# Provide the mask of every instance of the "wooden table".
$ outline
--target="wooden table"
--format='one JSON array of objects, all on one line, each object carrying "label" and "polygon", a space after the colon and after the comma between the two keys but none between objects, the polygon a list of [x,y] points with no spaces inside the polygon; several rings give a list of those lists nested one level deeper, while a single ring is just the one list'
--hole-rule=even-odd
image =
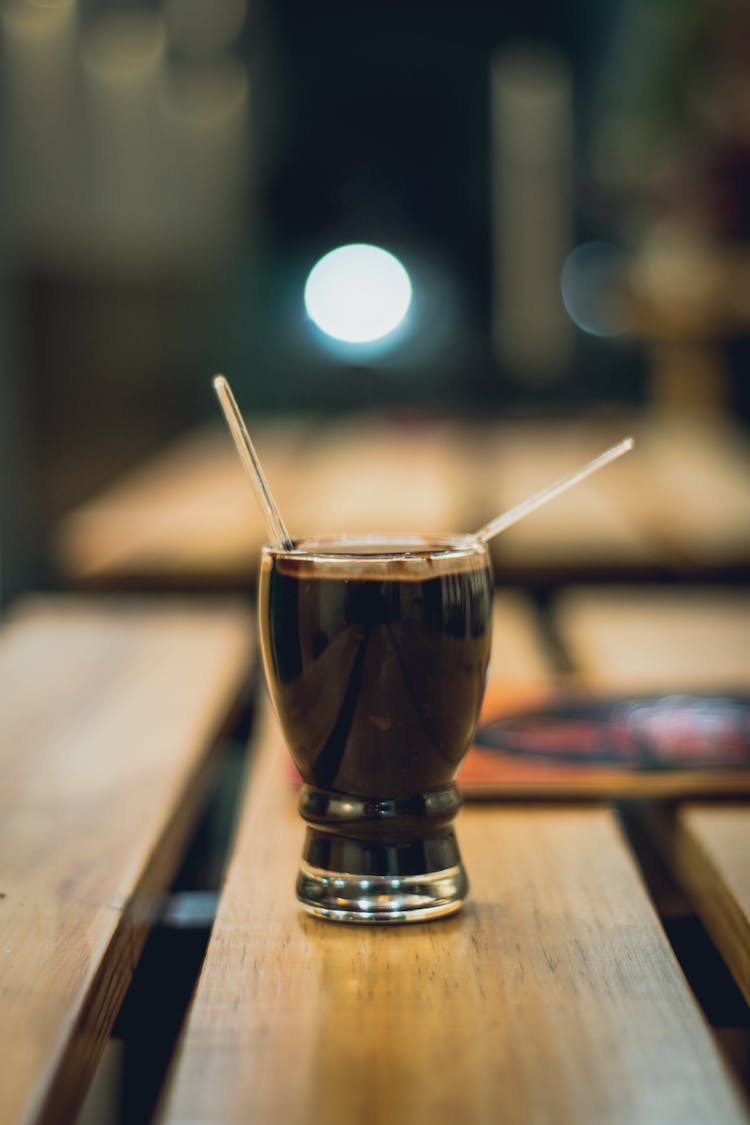
[{"label": "wooden table", "polygon": [[[607,589],[570,588],[557,600],[556,624],[582,678],[595,690],[630,692],[690,690],[711,692],[732,689],[747,692],[750,679],[750,592],[725,588],[704,590],[684,586],[667,591],[660,587],[611,588]],[[671,807],[648,807],[641,811],[650,832],[679,882],[686,890],[748,1001],[750,997],[750,806],[745,802],[734,805],[725,800],[720,804],[687,802]]]},{"label": "wooden table", "polygon": [[[431,1123],[729,1123],[750,1121],[750,805],[743,800],[662,804],[518,800],[466,803],[457,830],[473,890],[462,913],[437,923],[384,929],[335,925],[303,916],[292,891],[303,835],[285,749],[260,691],[248,750],[250,764],[211,937],[189,1012],[162,1083],[157,1119],[161,1123],[299,1122]],[[0,1059],[0,1125],[71,1122],[97,1067],[141,956],[145,936],[189,841],[218,735],[250,682],[255,647],[247,602],[205,594],[122,594],[125,586],[251,587],[262,528],[227,436],[219,430],[196,436],[71,516],[59,534],[59,558],[71,585],[118,587],[118,595],[70,594],[20,607],[0,635],[0,766]],[[750,599],[741,585],[705,583],[714,571],[735,579],[750,557],[746,444],[730,431],[706,433],[652,419],[639,430],[641,453],[589,482],[574,506],[534,518],[497,544],[493,692],[552,691],[562,677],[595,690],[750,688]],[[439,435],[420,424],[347,423],[320,431],[304,419],[259,433],[258,445],[287,518],[302,532],[388,520],[391,528],[473,526],[619,436],[620,428],[444,426]],[[625,585],[624,577],[664,574],[701,576],[702,584]],[[697,959],[676,938],[675,923],[685,920],[700,934]],[[707,961],[721,971],[725,1015],[716,1015]],[[622,578],[619,586],[562,583],[587,571]],[[557,577],[541,600],[528,593],[548,571]]]},{"label": "wooden table", "polygon": [[86,1091],[129,985],[153,917],[183,855],[204,794],[217,742],[247,684],[255,648],[251,614],[242,603],[189,604],[181,600],[41,598],[20,605],[0,635],[0,1035],[0,1123],[71,1121]]},{"label": "wooden table", "polygon": [[[750,570],[750,442],[726,423],[626,415],[608,421],[475,423],[364,416],[324,423],[302,418],[252,422],[256,444],[277,501],[292,532],[298,536],[349,531],[464,531],[479,527],[495,515],[572,470],[628,432],[636,434],[637,451],[513,528],[492,544],[496,565],[504,580],[522,582],[589,576],[687,574]],[[171,449],[70,513],[56,530],[51,550],[65,583],[80,586],[229,586],[246,590],[255,576],[259,547],[266,537],[263,521],[228,434],[218,425],[185,437]]]},{"label": "wooden table", "polygon": [[[748,1121],[747,1102],[681,970],[615,810],[604,805],[470,804],[459,815],[459,837],[472,883],[471,899],[460,916],[430,925],[384,929],[337,926],[301,915],[291,893],[303,836],[279,731],[267,711],[208,954],[160,1115],[161,1122],[338,1122],[602,1122],[643,1123]],[[750,906],[750,810],[745,805],[727,809],[682,808],[677,873],[689,893],[702,888],[696,901],[741,988],[746,988]],[[524,671],[538,679],[545,660],[542,639],[515,599],[498,603],[493,675],[512,685],[518,672],[513,652],[525,652]],[[738,608],[750,637],[750,604]],[[701,848],[701,863],[693,865],[687,847]],[[736,653],[747,676],[746,647]]]},{"label": "wooden table", "polygon": [[683,978],[612,813],[604,808],[467,807],[460,816],[460,841],[473,886],[470,904],[454,919],[419,927],[383,930],[333,926],[301,915],[290,895],[302,845],[295,801],[273,731],[267,731],[253,778],[208,955],[162,1120],[170,1122],[318,1122],[323,1114],[331,1122],[611,1122],[731,1122],[747,1120],[712,1037]]},{"label": "wooden table", "polygon": [[[285,750],[270,711],[263,705],[251,739],[252,761],[215,923],[189,1015],[161,1092],[160,1122],[319,1122],[351,1122],[623,1122],[747,1122],[750,1076],[741,1064],[750,1028],[710,1025],[692,989],[702,984],[668,940],[670,917],[616,808],[610,804],[468,803],[459,816],[459,835],[473,890],[461,914],[432,924],[382,929],[336,925],[308,918],[299,911],[292,890],[303,834]],[[188,599],[78,597],[39,600],[19,610],[0,640],[3,724],[0,853],[2,935],[0,1037],[6,1077],[0,1087],[2,1125],[73,1121],[132,977],[150,921],[183,851],[216,737],[247,681],[253,646],[247,613],[240,604]],[[650,807],[644,821],[675,880],[707,927],[738,989],[748,995],[750,813],[745,805]],[[579,589],[561,599],[553,622],[581,677],[604,684],[633,682],[622,660],[626,629],[644,601],[655,637],[684,649],[683,617],[662,591],[661,611],[648,591]],[[547,625],[521,592],[498,594],[492,666],[496,689],[549,684],[553,675]],[[746,676],[750,605],[740,598],[728,616],[719,597],[713,611],[709,598],[694,616],[691,652],[702,652],[717,630],[739,677]]]}]

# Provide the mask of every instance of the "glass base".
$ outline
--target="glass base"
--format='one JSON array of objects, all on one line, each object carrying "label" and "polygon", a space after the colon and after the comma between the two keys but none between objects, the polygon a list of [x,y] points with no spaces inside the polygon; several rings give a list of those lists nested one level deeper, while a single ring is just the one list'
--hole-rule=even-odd
[{"label": "glass base", "polygon": [[422,921],[448,916],[460,909],[468,892],[468,881],[462,864],[423,874],[393,875],[369,875],[340,872],[314,867],[303,861],[297,879],[297,896],[306,912],[317,917],[341,922],[389,924]]}]

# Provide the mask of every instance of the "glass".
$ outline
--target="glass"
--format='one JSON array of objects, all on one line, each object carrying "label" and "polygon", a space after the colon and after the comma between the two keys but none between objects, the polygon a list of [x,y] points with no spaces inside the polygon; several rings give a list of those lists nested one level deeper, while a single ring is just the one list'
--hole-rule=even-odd
[{"label": "glass", "polygon": [[262,654],[268,686],[290,752],[303,780],[298,808],[308,826],[296,894],[308,913],[331,919],[356,922],[401,922],[439,917],[459,910],[469,887],[452,824],[461,802],[453,780],[473,735],[482,700],[491,641],[493,575],[486,546],[461,537],[302,539],[290,549],[264,547],[259,582],[259,611]]}]

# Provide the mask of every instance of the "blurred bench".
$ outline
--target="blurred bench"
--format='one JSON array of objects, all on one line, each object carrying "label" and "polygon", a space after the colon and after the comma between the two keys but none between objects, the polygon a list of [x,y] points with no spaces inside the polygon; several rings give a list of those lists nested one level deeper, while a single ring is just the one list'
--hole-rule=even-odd
[{"label": "blurred bench", "polygon": [[0,1120],[5,1124],[71,1121],[86,1090],[136,966],[153,915],[181,859],[204,794],[218,739],[245,689],[254,654],[252,616],[240,602],[42,597],[21,604],[0,632],[0,1050],[3,1076],[0,1086]]}]

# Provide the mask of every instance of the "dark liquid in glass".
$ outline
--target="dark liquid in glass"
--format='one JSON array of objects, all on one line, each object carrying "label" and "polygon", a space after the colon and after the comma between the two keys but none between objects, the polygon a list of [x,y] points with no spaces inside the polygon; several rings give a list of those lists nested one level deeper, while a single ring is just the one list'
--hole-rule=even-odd
[{"label": "dark liquid in glass", "polygon": [[393,557],[367,560],[368,546],[353,547],[357,560],[350,568],[344,557],[331,566],[288,554],[264,556],[260,590],[261,635],[267,678],[289,749],[306,785],[300,799],[300,811],[310,826],[305,858],[313,867],[387,875],[434,871],[460,863],[451,824],[460,803],[452,781],[473,734],[483,694],[491,640],[492,578],[486,556],[425,550],[418,562],[402,548],[393,547]]},{"label": "dark liquid in glass", "polygon": [[490,578],[483,569],[441,575],[421,581],[350,579],[305,576],[290,560],[276,560],[269,578],[265,646],[270,658],[274,694],[291,753],[304,779],[321,788],[372,797],[401,796],[449,785],[472,735],[483,692],[489,652]]}]

